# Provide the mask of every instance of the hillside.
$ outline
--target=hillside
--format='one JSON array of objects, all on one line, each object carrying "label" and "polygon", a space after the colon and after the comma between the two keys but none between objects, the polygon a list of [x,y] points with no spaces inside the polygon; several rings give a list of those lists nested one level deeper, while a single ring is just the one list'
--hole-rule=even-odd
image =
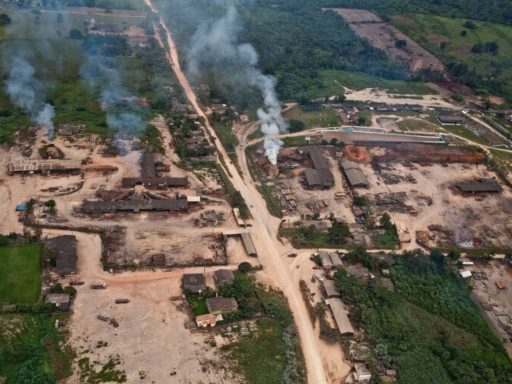
[{"label": "hillside", "polygon": [[392,16],[392,23],[404,33],[444,61],[454,79],[482,93],[499,94],[512,100],[512,27],[494,23],[473,21],[457,18],[450,18],[420,14],[414,14],[406,16]]}]

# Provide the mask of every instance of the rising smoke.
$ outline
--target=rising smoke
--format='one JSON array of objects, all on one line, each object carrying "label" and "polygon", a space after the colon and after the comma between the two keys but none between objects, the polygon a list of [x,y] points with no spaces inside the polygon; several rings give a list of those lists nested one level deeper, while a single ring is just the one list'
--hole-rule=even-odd
[{"label": "rising smoke", "polygon": [[5,89],[12,103],[23,110],[30,115],[32,122],[39,125],[45,129],[47,136],[52,140],[54,136],[54,125],[53,121],[55,114],[53,106],[44,101],[44,94],[40,82],[34,77],[35,73],[34,68],[27,59],[22,51],[17,51],[2,63],[8,72],[8,76],[5,82]]},{"label": "rising smoke", "polygon": [[278,137],[280,133],[287,131],[287,124],[281,114],[281,108],[275,90],[276,81],[274,77],[269,75],[264,75],[258,67],[258,54],[251,44],[238,44],[237,39],[241,28],[239,15],[232,1],[216,1],[226,8],[224,16],[219,19],[206,21],[201,24],[194,35],[187,56],[188,70],[192,76],[200,74],[205,69],[225,73],[216,79],[221,81],[254,87],[261,92],[264,106],[258,110],[257,114],[261,122],[260,128],[264,136],[264,148],[267,157],[272,164],[276,164],[279,151],[283,143]]},{"label": "rising smoke", "polygon": [[102,110],[106,113],[106,121],[110,132],[116,135],[117,139],[122,139],[132,136],[136,136],[144,132],[145,125],[141,109],[134,101],[135,97],[122,85],[122,76],[116,68],[115,60],[102,54],[101,53],[101,48],[96,47],[85,52],[86,58],[81,69],[81,77],[87,81],[93,92],[99,92],[99,99]]}]

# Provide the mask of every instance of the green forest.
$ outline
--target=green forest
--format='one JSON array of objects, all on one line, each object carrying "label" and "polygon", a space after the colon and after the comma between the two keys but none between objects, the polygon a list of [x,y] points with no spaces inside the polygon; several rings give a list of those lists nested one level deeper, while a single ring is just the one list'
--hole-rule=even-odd
[{"label": "green forest", "polygon": [[368,9],[376,11],[380,14],[387,15],[393,15],[411,13],[425,13],[453,17],[462,17],[508,24],[512,24],[512,3],[508,0],[492,0],[483,2],[479,0],[367,0],[258,0],[257,3],[261,5],[278,5],[283,7],[298,8],[306,6],[323,7],[339,7]]},{"label": "green forest", "polygon": [[[432,18],[436,15],[443,16],[447,22],[438,28],[431,22],[418,23],[405,28],[397,22],[395,24],[414,39],[423,38],[440,33],[446,40],[442,46],[418,41],[444,61],[453,80],[469,86],[480,94],[496,94],[510,98],[509,75],[510,74],[507,35],[500,34],[498,39],[484,40],[491,30],[499,31],[509,28],[505,24],[512,24],[512,2],[503,0],[487,2],[454,0],[440,2],[433,0],[415,0],[406,2],[397,0],[378,1],[374,0],[259,0],[251,2],[239,2],[237,8],[241,18],[241,28],[238,43],[250,42],[256,49],[259,56],[259,64],[265,74],[272,74],[278,79],[277,88],[280,98],[304,101],[313,98],[341,93],[332,81],[338,71],[342,74],[357,73],[359,77],[370,79],[400,80],[415,85],[411,81],[433,80],[427,74],[410,76],[405,69],[389,59],[384,52],[370,46],[366,40],[358,38],[341,17],[331,12],[322,11],[322,7],[348,7],[369,9],[382,16],[385,21],[395,22],[397,17]],[[198,25],[198,21],[222,15],[222,9],[204,0],[195,1],[193,6],[187,5],[182,0],[160,1],[158,6],[165,10],[183,53],[181,59],[186,62],[187,47]],[[465,19],[484,20],[486,25],[474,30],[462,27]],[[464,29],[467,34],[466,43],[474,42],[462,56],[460,50],[461,34]],[[444,34],[447,23],[458,23],[462,25],[455,31]],[[460,58],[470,55],[469,64]],[[224,92],[224,96],[229,103],[230,92]],[[492,52],[486,51],[486,47],[494,48]],[[232,97],[240,99],[240,94]]]},{"label": "green forest", "polygon": [[[335,279],[345,303],[354,307],[354,319],[365,331],[376,352],[378,359],[386,367],[398,370],[398,383],[409,384],[421,384],[426,383],[447,384],[512,383],[512,364],[499,339],[495,336],[482,316],[480,310],[470,297],[470,291],[463,280],[458,277],[445,262],[445,258],[437,250],[428,255],[421,253],[407,253],[403,256],[395,258],[395,265],[390,268],[394,290],[383,288],[374,280],[364,283],[348,277],[344,271],[337,272]],[[359,250],[358,259],[376,272],[380,266],[363,250]]]},{"label": "green forest", "polygon": [[[316,6],[284,7],[273,7],[255,2],[238,7],[242,26],[238,41],[241,44],[248,42],[254,46],[259,56],[259,64],[264,74],[273,74],[278,80],[277,89],[281,98],[299,100],[313,96],[330,94],[332,88],[327,85],[323,71],[328,70],[359,72],[364,74],[388,79],[401,80],[407,79],[408,75],[404,70],[394,63],[380,50],[374,48],[365,41],[357,37],[342,18],[331,12],[324,12]],[[222,15],[222,10],[203,0],[198,0],[193,7],[188,6],[180,0],[157,1],[158,6],[164,10],[183,54],[180,59],[185,60],[191,37],[197,29],[199,20]]]}]

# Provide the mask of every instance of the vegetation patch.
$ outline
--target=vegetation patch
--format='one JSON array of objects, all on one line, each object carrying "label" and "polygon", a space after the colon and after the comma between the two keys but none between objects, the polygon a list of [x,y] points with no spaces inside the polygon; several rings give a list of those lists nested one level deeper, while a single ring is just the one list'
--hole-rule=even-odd
[{"label": "vegetation patch", "polygon": [[247,383],[252,384],[300,384],[305,383],[305,373],[300,345],[293,322],[293,318],[284,296],[280,293],[259,288],[256,293],[263,307],[263,311],[267,317],[257,320],[258,330],[247,336],[241,336],[233,343],[223,347],[223,351],[232,359],[236,371],[244,377]]},{"label": "vegetation patch", "polygon": [[310,141],[306,140],[306,136],[295,136],[293,137],[286,137],[282,139],[283,142],[285,147],[291,147],[308,145]]},{"label": "vegetation patch", "polygon": [[414,118],[415,119],[405,119],[396,123],[400,130],[408,131],[432,132],[445,132],[439,126],[428,121]]},{"label": "vegetation patch", "polygon": [[352,72],[329,70],[320,71],[320,77],[327,88],[331,90],[332,95],[344,94],[344,87],[354,90],[362,90],[366,88],[374,88],[385,89],[391,94],[425,95],[428,94],[437,94],[438,92],[423,82],[419,82],[399,80],[390,80],[383,78],[371,76],[361,72],[356,73]]},{"label": "vegetation patch", "polygon": [[142,138],[142,142],[143,142],[149,147],[151,152],[159,153],[163,154],[165,153],[165,149],[163,146],[159,131],[155,126],[149,125],[146,130],[145,134]]},{"label": "vegetation patch", "polygon": [[37,302],[40,294],[41,286],[41,269],[42,265],[41,256],[41,246],[38,244],[31,244],[27,245],[5,246],[0,247],[0,302],[10,304],[33,304]]},{"label": "vegetation patch", "polygon": [[187,299],[191,307],[194,316],[198,316],[203,315],[208,313],[208,311],[206,303],[206,297],[202,296],[189,296],[188,299]]},{"label": "vegetation patch", "polygon": [[479,136],[462,126],[451,125],[447,125],[443,128],[449,132],[473,142],[480,144],[487,145],[487,143]]},{"label": "vegetation patch", "polygon": [[289,238],[295,248],[337,248],[345,245],[348,243],[350,235],[350,231],[347,225],[333,220],[332,223],[332,227],[325,231],[318,230],[313,225],[309,226],[303,226],[299,223],[296,228],[292,229],[281,230],[280,233],[281,236]]},{"label": "vegetation patch", "polygon": [[248,207],[240,192],[236,189],[230,180],[228,176],[224,171],[223,168],[217,165],[217,170],[220,176],[226,190],[228,194],[231,205],[240,209],[240,213],[243,219],[247,219],[251,217],[251,215]]},{"label": "vegetation patch", "polygon": [[335,110],[331,109],[315,108],[315,109],[300,107],[300,106],[285,112],[284,117],[288,119],[300,121],[304,123],[306,129],[318,127],[332,127],[340,125],[340,120]]},{"label": "vegetation patch", "polygon": [[0,315],[0,375],[7,378],[6,383],[25,383],[52,384],[69,376],[72,371],[72,362],[74,355],[70,349],[63,345],[68,333],[55,329],[55,320],[68,321],[70,317],[62,315],[49,315],[17,314],[15,315]]},{"label": "vegetation patch", "polygon": [[[344,303],[353,306],[353,319],[366,330],[366,335],[373,346],[380,361],[389,369],[396,369],[398,373],[398,383],[408,384],[433,383],[511,383],[510,371],[512,364],[500,341],[489,327],[476,304],[471,299],[470,292],[465,283],[445,262],[445,256],[434,250],[429,256],[422,253],[407,253],[395,259],[395,265],[390,269],[395,291],[390,291],[371,282],[363,283],[347,276],[343,270],[336,273],[335,278],[339,290],[344,293]],[[375,273],[379,267],[377,263],[367,263]]]},{"label": "vegetation patch", "polygon": [[259,192],[261,193],[264,198],[266,203],[267,209],[271,215],[281,218],[283,216],[282,212],[283,208],[281,202],[274,192],[273,188],[269,186],[261,185],[263,186],[258,187]]},{"label": "vegetation patch", "polygon": [[512,72],[511,68],[512,52],[512,27],[496,23],[472,21],[459,18],[452,18],[422,14],[413,14],[408,17],[396,17],[392,19],[395,26],[444,61],[451,75],[459,82],[467,85],[480,93],[489,94],[498,94],[512,100]]},{"label": "vegetation patch", "polygon": [[91,364],[90,359],[86,357],[82,358],[77,362],[80,370],[80,377],[83,383],[91,384],[108,383],[125,383],[127,379],[125,372],[117,368],[121,363],[120,357],[118,355],[114,356],[110,356],[108,362],[101,366],[99,371],[94,367],[94,363]]}]

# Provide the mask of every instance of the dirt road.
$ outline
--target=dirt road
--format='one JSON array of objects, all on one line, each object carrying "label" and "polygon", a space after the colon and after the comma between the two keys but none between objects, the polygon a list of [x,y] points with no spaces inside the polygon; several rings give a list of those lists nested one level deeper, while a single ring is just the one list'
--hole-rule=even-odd
[{"label": "dirt road", "polygon": [[[236,168],[230,160],[216,133],[200,107],[190,84],[180,67],[178,53],[171,34],[163,19],[160,17],[158,22],[166,33],[167,46],[168,50],[167,55],[173,70],[195,112],[205,118],[205,125],[211,136],[215,138],[214,142],[219,155],[227,161],[224,167],[231,178],[232,183],[239,190],[249,207],[254,220],[252,233],[254,242],[258,252],[260,260],[266,271],[280,288],[288,299],[300,336],[308,374],[308,382],[316,384],[326,384],[327,382],[318,340],[308,316],[308,312],[302,299],[297,285],[292,278],[290,270],[283,259],[286,250],[277,240],[275,236],[279,225],[279,220],[269,215],[264,201],[251,180],[244,181]],[[153,5],[151,0],[144,1],[154,13],[158,15],[158,11]]]},{"label": "dirt road", "polygon": [[[170,272],[158,271],[142,271],[117,275],[110,274],[104,271],[100,262],[101,252],[101,240],[98,235],[74,232],[78,242],[78,274],[87,284],[77,287],[78,293],[73,305],[72,321],[70,323],[70,343],[82,359],[89,359],[97,371],[111,360],[113,356],[119,356],[122,363],[118,368],[125,372],[128,383],[139,383],[144,376],[148,383],[240,383],[235,375],[223,368],[223,363],[216,353],[214,348],[205,348],[205,342],[212,343],[209,333],[192,332],[193,328],[183,302],[180,298],[181,293],[180,282],[183,273],[201,273],[206,271],[209,275],[218,267],[198,267],[174,270]],[[66,380],[66,384],[73,384],[86,382],[80,376],[81,369],[76,369],[72,376]],[[98,314],[118,320],[119,328],[114,328],[107,323],[98,320]],[[91,290],[88,285],[95,282],[105,282],[109,287],[104,290]],[[69,231],[44,231],[45,236],[69,234]],[[114,304],[116,297],[129,299],[129,304],[123,305]],[[176,344],[176,340],[188,341]],[[170,382],[170,372],[173,376]]]}]

